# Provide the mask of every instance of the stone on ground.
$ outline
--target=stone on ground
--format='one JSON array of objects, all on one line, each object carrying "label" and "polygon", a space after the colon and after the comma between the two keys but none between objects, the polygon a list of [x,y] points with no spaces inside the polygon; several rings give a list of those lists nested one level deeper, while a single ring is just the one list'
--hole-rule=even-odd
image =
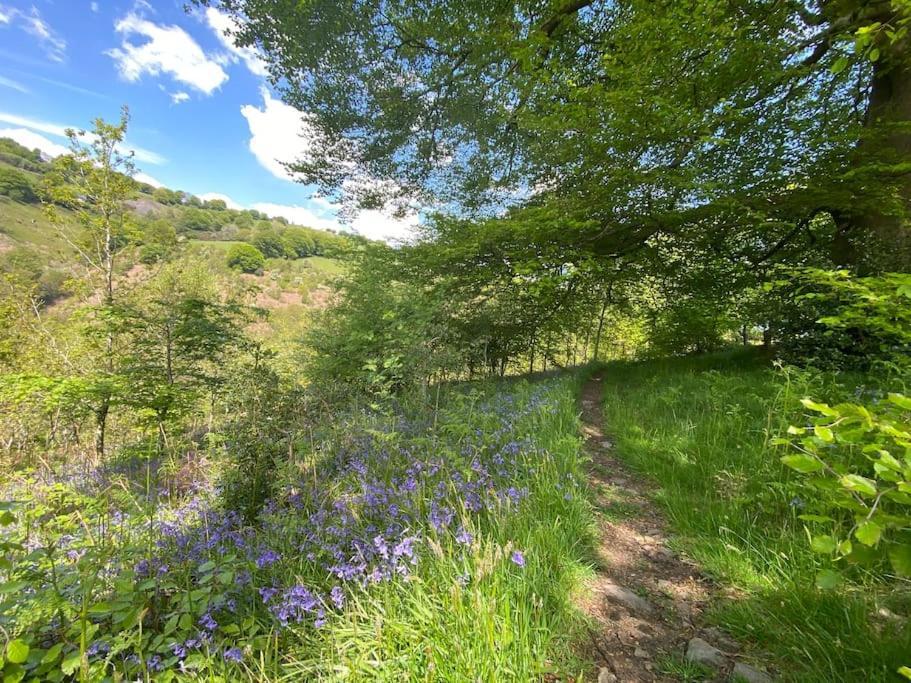
[{"label": "stone on ground", "polygon": [[608,600],[622,605],[631,611],[642,614],[649,614],[653,613],[654,609],[650,603],[643,598],[627,588],[611,583],[605,583],[603,590]]},{"label": "stone on ground", "polygon": [[737,663],[734,667],[731,676],[731,680],[749,683],[772,683],[773,679],[767,673],[745,664],[741,663]]},{"label": "stone on ground", "polygon": [[694,637],[689,641],[686,652],[686,658],[690,661],[695,663],[718,668],[724,665],[725,659],[723,652],[699,637]]},{"label": "stone on ground", "polygon": [[602,667],[599,672],[598,676],[597,683],[615,683],[618,681],[617,676],[610,671],[607,667]]}]

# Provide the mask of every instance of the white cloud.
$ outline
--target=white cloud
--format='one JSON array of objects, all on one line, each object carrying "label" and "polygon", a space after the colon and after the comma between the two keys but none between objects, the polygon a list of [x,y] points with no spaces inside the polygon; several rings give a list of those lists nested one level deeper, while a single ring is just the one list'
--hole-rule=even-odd
[{"label": "white cloud", "polygon": [[52,28],[42,17],[38,9],[33,5],[30,12],[0,5],[0,24],[9,25],[16,25],[22,30],[36,38],[50,60],[56,62],[63,62],[65,59],[67,43]]},{"label": "white cloud", "polygon": [[25,86],[11,79],[1,76],[0,77],[0,86],[6,87],[17,91],[26,94],[30,92]]},{"label": "white cloud", "polygon": [[243,61],[246,66],[254,75],[262,77],[268,75],[266,64],[257,50],[251,47],[239,47],[234,42],[232,36],[238,29],[237,24],[231,16],[212,7],[208,7],[205,12],[205,21],[228,51],[227,60],[232,63]]},{"label": "white cloud", "polygon": [[179,92],[169,93],[169,96],[173,104],[179,104],[183,102],[187,101],[191,98],[188,93],[181,91],[177,91]]},{"label": "white cloud", "polygon": [[[178,26],[156,24],[130,12],[115,24],[115,30],[124,36],[121,47],[108,50],[105,54],[115,59],[120,76],[129,81],[137,81],[145,74],[157,76],[165,72],[176,80],[208,95],[221,86],[229,77],[218,63],[207,55],[191,36]],[[134,34],[149,39],[142,44],[130,43],[128,38]]]},{"label": "white cloud", "polygon": [[284,217],[290,222],[295,224],[318,229],[338,231],[344,229],[335,219],[322,217],[307,207],[296,205],[286,205],[264,202],[252,204],[251,208],[273,217]]},{"label": "white cloud", "polygon": [[240,210],[245,208],[228,196],[220,193],[212,192],[196,195],[201,199],[205,201],[218,200],[224,201],[227,207],[234,210]]},{"label": "white cloud", "polygon": [[37,149],[49,157],[56,157],[69,151],[65,146],[58,144],[35,132],[24,128],[0,128],[0,137],[10,138],[29,149]]},{"label": "white cloud", "polygon": [[[261,202],[252,205],[251,208],[273,217],[283,216],[291,223],[324,230],[333,230],[337,232],[355,232],[370,239],[394,242],[406,240],[414,236],[418,221],[416,214],[400,220],[377,210],[361,211],[350,224],[344,224],[334,217],[326,217],[305,206],[295,205],[285,205]],[[331,204],[318,200],[311,200],[326,207],[338,208]]]},{"label": "white cloud", "polygon": [[90,8],[93,13],[98,13],[99,11],[99,6],[98,2],[91,2],[90,4]]},{"label": "white cloud", "polygon": [[294,180],[282,163],[293,162],[305,156],[309,150],[308,129],[306,121],[298,110],[272,97],[270,92],[263,86],[261,93],[263,100],[263,108],[252,105],[241,106],[241,113],[247,121],[251,135],[249,148],[261,165],[277,177],[284,180]]},{"label": "white cloud", "polygon": [[351,227],[359,234],[373,240],[382,240],[388,242],[394,242],[406,240],[415,236],[415,230],[418,225],[418,217],[414,215],[399,219],[376,210],[360,212],[351,223]]},{"label": "white cloud", "polygon": [[[68,126],[29,118],[0,111],[0,123],[4,123],[25,128],[54,136],[60,138],[66,138],[66,130]],[[128,140],[122,146],[121,153],[133,152],[135,161],[157,165],[164,164],[166,160],[162,155],[131,144]],[[77,125],[68,127],[78,129]],[[88,134],[85,139],[90,140]]]},{"label": "white cloud", "polygon": [[156,188],[164,187],[164,184],[156,178],[143,172],[136,172],[133,177],[136,181],[148,184]]}]

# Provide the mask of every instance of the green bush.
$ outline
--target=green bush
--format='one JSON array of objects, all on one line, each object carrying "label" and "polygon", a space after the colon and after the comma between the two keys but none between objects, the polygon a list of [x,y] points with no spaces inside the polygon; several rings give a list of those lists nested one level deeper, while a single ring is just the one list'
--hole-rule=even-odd
[{"label": "green bush", "polygon": [[770,317],[774,322],[774,332],[780,356],[788,362],[803,364],[810,362],[816,366],[830,368],[867,368],[882,362],[907,363],[911,354],[911,274],[893,273],[868,277],[856,277],[845,271],[828,271],[816,269],[787,270],[770,285]]},{"label": "green bush", "polygon": [[34,203],[38,201],[38,197],[36,193],[32,182],[27,174],[12,168],[4,167],[0,167],[0,195],[6,196],[16,201],[27,203]]},{"label": "green bush", "polygon": [[231,246],[227,253],[227,263],[229,267],[239,270],[244,273],[258,273],[262,271],[265,265],[265,258],[262,252],[254,246],[247,244],[237,244]]}]

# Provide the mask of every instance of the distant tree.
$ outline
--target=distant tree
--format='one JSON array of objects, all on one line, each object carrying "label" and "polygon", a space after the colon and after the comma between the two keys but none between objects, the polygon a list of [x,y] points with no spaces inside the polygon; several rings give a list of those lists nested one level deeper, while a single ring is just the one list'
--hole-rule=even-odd
[{"label": "distant tree", "polygon": [[[95,448],[99,456],[104,456],[107,421],[116,384],[114,373],[114,331],[110,325],[111,311],[116,304],[115,269],[118,255],[128,240],[132,227],[125,201],[133,195],[136,186],[132,179],[135,170],[131,156],[124,156],[119,151],[126,134],[129,118],[128,110],[124,106],[118,124],[110,124],[96,118],[90,137],[83,131],[67,130],[71,151],[54,159],[52,168],[45,177],[44,196],[49,219],[60,235],[74,248],[90,271],[101,279],[102,299],[94,320],[87,333],[96,349],[95,363],[87,371],[84,394],[91,403],[96,425]],[[76,221],[64,220],[56,209],[60,205],[71,207]]]},{"label": "distant tree", "polygon": [[278,233],[270,227],[269,229],[257,231],[250,242],[265,256],[271,258],[283,258],[289,255],[287,249],[286,244]]},{"label": "distant tree", "polygon": [[289,227],[282,233],[281,237],[285,244],[286,250],[298,258],[306,257],[315,254],[316,248],[316,244],[309,231],[303,228],[295,227]]},{"label": "distant tree", "polygon": [[214,226],[214,222],[210,213],[200,208],[191,205],[181,210],[178,220],[178,225],[182,230],[193,231],[208,231],[212,230]]},{"label": "distant tree", "polygon": [[15,201],[26,203],[34,203],[39,199],[32,181],[27,174],[15,169],[3,166],[0,166],[0,195],[6,196]]},{"label": "distant tree", "polygon": [[114,312],[115,323],[123,339],[124,350],[120,357],[118,371],[130,388],[124,399],[125,403],[150,419],[155,426],[160,451],[168,445],[168,425],[194,409],[203,393],[213,391],[223,378],[221,361],[232,352],[241,339],[242,310],[239,306],[219,303],[214,283],[203,264],[179,261],[167,265],[150,281],[146,283],[130,304],[118,307]]},{"label": "distant tree", "polygon": [[244,243],[232,245],[227,252],[227,263],[229,267],[239,270],[244,273],[257,273],[262,271],[265,265],[265,258],[262,252],[254,246]]},{"label": "distant tree", "polygon": [[204,208],[217,211],[223,211],[227,209],[227,205],[225,201],[221,199],[214,199],[205,201]]}]

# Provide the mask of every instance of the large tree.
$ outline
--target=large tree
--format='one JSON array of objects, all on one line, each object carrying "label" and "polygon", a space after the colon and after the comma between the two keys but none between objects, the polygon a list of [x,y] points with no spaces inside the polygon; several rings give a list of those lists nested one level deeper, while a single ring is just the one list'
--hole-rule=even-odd
[{"label": "large tree", "polygon": [[[462,0],[196,0],[228,10],[239,20],[238,43],[260,47],[285,100],[299,109],[312,142],[310,153],[293,166],[302,180],[366,206],[415,199],[472,215],[499,212],[505,204],[560,208],[538,213],[554,237],[596,256],[624,254],[659,236],[734,244],[738,255],[758,266],[793,243],[825,245],[834,261],[869,268],[907,268],[911,86],[908,46],[909,0],[524,0],[517,2]],[[563,237],[566,225],[554,215],[570,216],[574,232]]]}]

